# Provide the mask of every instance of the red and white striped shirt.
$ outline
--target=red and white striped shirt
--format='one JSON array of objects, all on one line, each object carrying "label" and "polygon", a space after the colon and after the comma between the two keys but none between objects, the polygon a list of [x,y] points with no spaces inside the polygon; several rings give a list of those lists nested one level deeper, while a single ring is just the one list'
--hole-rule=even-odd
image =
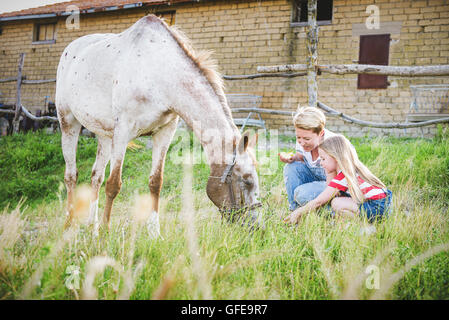
[{"label": "red and white striped shirt", "polygon": [[[357,175],[359,186],[361,190],[364,195],[366,200],[376,200],[385,198],[386,194],[383,189],[364,181],[361,177]],[[348,191],[348,185],[347,180],[343,173],[341,170],[329,184],[329,186],[337,189],[344,192]]]}]

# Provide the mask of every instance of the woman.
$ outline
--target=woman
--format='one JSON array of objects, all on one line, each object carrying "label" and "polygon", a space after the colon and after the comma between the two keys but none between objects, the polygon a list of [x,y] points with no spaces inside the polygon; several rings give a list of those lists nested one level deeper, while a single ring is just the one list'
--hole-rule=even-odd
[{"label": "woman", "polygon": [[284,180],[288,197],[289,205],[289,210],[295,210],[299,206],[303,206],[318,196],[326,187],[326,174],[320,163],[321,160],[318,151],[318,147],[323,140],[336,134],[324,128],[325,127],[326,119],[322,111],[314,107],[303,107],[298,109],[293,121],[295,127],[296,139],[296,154],[290,157],[286,157],[282,154],[279,154],[280,161],[286,163],[284,170]]}]

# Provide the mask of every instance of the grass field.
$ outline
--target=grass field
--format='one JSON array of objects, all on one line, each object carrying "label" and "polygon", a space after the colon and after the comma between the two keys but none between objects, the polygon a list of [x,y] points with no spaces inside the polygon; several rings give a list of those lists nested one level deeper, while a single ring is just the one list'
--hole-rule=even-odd
[{"label": "grass field", "polygon": [[[209,169],[205,163],[193,165],[193,173],[167,158],[160,213],[162,239],[150,240],[145,227],[136,217],[145,205],[152,151],[144,148],[128,151],[125,158],[122,189],[114,204],[110,231],[94,238],[90,226],[80,225],[64,233],[66,191],[63,182],[64,163],[60,145],[60,135],[40,133],[1,137],[0,145],[0,299],[76,299],[87,298],[110,299],[418,299],[449,299],[449,134],[441,128],[434,139],[365,138],[351,139],[361,159],[394,193],[394,210],[390,218],[375,224],[376,233],[363,233],[366,223],[361,219],[348,222],[333,221],[325,210],[310,214],[296,227],[287,227],[281,219],[289,213],[282,175],[283,164],[277,159],[277,152],[267,153],[270,161],[258,167],[263,215],[267,230],[250,233],[242,227],[222,221],[218,211],[208,199],[205,190]],[[79,184],[88,184],[96,150],[96,139],[81,137],[78,149]],[[100,195],[100,213],[104,205],[104,185]],[[294,142],[291,138],[281,137],[283,142]],[[83,197],[78,202],[83,209]]]}]

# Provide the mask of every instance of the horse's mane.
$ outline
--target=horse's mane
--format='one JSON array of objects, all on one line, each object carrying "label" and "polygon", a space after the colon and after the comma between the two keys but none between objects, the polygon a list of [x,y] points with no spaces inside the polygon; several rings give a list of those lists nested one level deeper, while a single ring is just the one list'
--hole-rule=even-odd
[{"label": "horse's mane", "polygon": [[167,30],[172,36],[185,53],[193,62],[206,78],[219,99],[228,122],[233,123],[230,109],[227,102],[224,92],[224,84],[222,76],[217,70],[217,62],[212,57],[212,51],[208,50],[201,50],[197,52],[193,47],[190,40],[180,29],[175,26],[168,26],[166,22],[162,19],[159,19]]}]

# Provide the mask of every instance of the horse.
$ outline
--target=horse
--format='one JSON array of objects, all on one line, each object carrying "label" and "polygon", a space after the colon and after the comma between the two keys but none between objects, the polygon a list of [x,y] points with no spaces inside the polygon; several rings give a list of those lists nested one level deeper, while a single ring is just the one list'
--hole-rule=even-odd
[{"label": "horse", "polygon": [[235,125],[224,93],[223,82],[210,51],[196,52],[185,35],[177,28],[168,26],[164,21],[153,15],[149,15],[140,19],[132,26],[120,33],[92,34],[81,37],[70,43],[63,52],[58,66],[55,99],[57,114],[61,130],[61,141],[63,156],[66,164],[64,178],[67,191],[67,209],[66,228],[72,225],[74,217],[74,191],[77,181],[76,152],[80,128],[83,126],[96,135],[98,142],[96,159],[92,169],[91,182],[93,194],[88,221],[98,231],[98,200],[100,188],[104,180],[106,166],[110,161],[110,174],[106,182],[106,200],[103,217],[103,225],[109,230],[111,212],[114,200],[121,189],[122,166],[128,143],[139,136],[151,135],[153,140],[152,163],[149,181],[151,205],[147,222],[148,231],[155,237],[160,236],[159,213],[159,199],[162,186],[165,158],[180,118],[190,127],[203,147],[210,170],[206,191],[208,197],[225,218],[237,210],[248,224],[255,228],[264,227],[260,217],[259,184],[254,157],[250,152],[257,142],[257,134],[246,132],[241,134]]}]

